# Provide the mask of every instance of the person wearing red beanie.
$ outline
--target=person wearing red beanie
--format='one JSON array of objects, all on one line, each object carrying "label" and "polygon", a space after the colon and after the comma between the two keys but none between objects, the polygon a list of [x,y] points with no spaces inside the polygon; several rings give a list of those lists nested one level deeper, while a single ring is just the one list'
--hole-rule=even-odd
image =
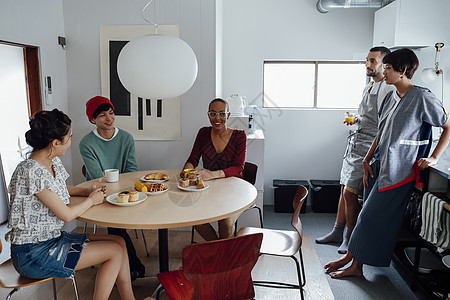
[{"label": "person wearing red beanie", "polygon": [[[86,114],[89,122],[96,125],[95,129],[83,137],[79,145],[79,149],[86,169],[86,179],[88,180],[103,177],[103,171],[107,169],[118,169],[120,173],[134,172],[138,171],[135,154],[134,140],[131,134],[114,126],[115,117],[114,106],[108,98],[101,96],[95,96],[87,101],[86,106]],[[144,277],[145,271],[145,267],[136,255],[136,251],[130,237],[125,229],[115,228],[108,228],[108,233],[120,236],[125,240],[127,248],[130,266],[131,276],[132,280],[140,277]]]}]

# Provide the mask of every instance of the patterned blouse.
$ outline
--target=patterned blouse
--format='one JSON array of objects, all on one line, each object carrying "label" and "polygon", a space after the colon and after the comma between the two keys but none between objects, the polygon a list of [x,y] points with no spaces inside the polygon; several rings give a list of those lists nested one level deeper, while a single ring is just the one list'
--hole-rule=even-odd
[{"label": "patterned blouse", "polygon": [[68,205],[70,196],[67,189],[66,180],[69,176],[60,159],[56,157],[52,160],[55,177],[52,176],[48,170],[33,159],[28,159],[19,163],[14,172],[9,186],[10,204],[8,223],[8,227],[13,229],[6,234],[6,240],[13,244],[20,244],[42,242],[60,236],[62,227],[65,223],[50,211],[51,210],[38,199],[35,194],[47,189],[57,193],[61,200]]}]

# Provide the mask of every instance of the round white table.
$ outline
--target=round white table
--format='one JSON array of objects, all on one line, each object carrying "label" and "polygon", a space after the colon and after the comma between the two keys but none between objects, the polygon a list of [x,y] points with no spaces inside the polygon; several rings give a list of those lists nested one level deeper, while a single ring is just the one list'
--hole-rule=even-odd
[{"label": "round white table", "polygon": [[[158,195],[149,195],[145,201],[135,206],[119,206],[106,202],[91,208],[78,218],[81,221],[92,224],[109,227],[132,229],[158,229],[159,254],[160,258],[160,272],[168,271],[168,228],[173,228],[197,225],[217,221],[242,212],[255,202],[257,195],[256,187],[240,178],[232,177],[206,181],[209,186],[206,190],[194,192],[183,191],[177,187],[180,170],[156,170],[154,171],[142,171],[120,174],[118,183],[109,183],[102,180],[102,184],[108,186],[107,195],[123,191],[134,191],[134,183],[147,174],[153,172],[162,172],[169,175],[169,180],[165,182],[170,187],[168,191]],[[77,203],[86,198],[78,197],[71,197],[71,203]],[[78,185],[82,187],[89,187],[95,179]]]}]

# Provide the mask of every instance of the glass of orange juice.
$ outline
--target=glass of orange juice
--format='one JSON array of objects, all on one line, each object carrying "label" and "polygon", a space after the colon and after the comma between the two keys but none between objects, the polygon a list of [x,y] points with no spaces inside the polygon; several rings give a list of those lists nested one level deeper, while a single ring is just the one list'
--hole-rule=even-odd
[{"label": "glass of orange juice", "polygon": [[355,121],[356,115],[354,113],[346,112],[345,115],[345,123],[354,123]]}]

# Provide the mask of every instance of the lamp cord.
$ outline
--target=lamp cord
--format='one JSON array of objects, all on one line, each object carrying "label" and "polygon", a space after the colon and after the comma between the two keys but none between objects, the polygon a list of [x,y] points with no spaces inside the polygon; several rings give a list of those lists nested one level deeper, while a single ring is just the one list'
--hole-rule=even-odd
[{"label": "lamp cord", "polygon": [[150,0],[149,3],[148,2],[142,10],[141,15],[141,16],[146,22],[150,23],[150,24],[155,26],[155,34],[158,34],[158,24],[152,22],[144,16],[144,13],[147,8],[153,1],[154,0]]}]

